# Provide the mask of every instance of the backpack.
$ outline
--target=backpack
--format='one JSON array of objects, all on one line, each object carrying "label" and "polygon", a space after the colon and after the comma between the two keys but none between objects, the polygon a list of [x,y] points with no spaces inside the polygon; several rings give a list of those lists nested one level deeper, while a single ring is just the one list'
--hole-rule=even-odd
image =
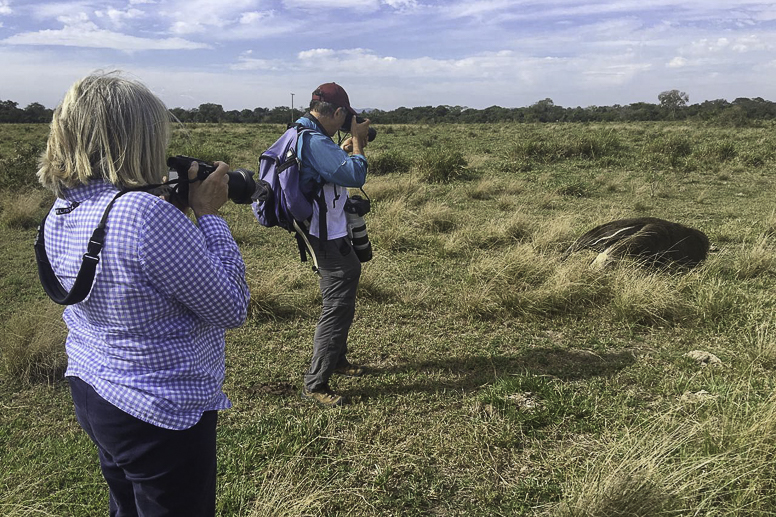
[{"label": "backpack", "polygon": [[321,191],[322,183],[317,185],[309,192],[303,192],[300,183],[300,163],[297,153],[297,144],[302,134],[315,131],[298,124],[288,128],[284,134],[268,149],[259,158],[259,178],[269,184],[270,194],[263,200],[257,200],[252,203],[253,212],[260,225],[267,227],[280,227],[295,234],[302,262],[306,262],[306,254],[310,255],[314,264],[313,269],[317,271],[317,261],[305,233],[313,212],[313,203],[319,203],[319,233],[321,240],[325,240],[327,235],[326,218],[326,205]]}]

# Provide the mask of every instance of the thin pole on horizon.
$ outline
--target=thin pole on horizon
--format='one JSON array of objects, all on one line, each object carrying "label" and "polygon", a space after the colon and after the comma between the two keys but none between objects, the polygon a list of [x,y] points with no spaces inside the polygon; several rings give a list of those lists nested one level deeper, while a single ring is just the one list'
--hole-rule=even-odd
[{"label": "thin pole on horizon", "polygon": [[291,124],[295,123],[294,122],[294,93],[291,93]]}]

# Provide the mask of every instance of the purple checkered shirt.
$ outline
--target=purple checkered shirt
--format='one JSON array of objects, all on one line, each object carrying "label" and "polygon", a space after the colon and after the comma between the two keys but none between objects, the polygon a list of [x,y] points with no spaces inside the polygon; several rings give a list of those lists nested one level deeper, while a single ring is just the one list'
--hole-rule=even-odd
[{"label": "purple checkered shirt", "polygon": [[[240,326],[246,318],[249,293],[245,280],[245,267],[238,248],[225,222],[218,215],[201,216],[196,226],[173,205],[148,193],[132,192],[123,195],[114,203],[107,220],[105,241],[92,290],[85,300],[66,309],[63,317],[70,331],[66,343],[68,367],[65,375],[78,377],[93,387],[101,397],[127,413],[156,426],[172,429],[186,429],[197,423],[204,411],[230,408],[231,403],[222,391],[225,366],[225,329]],[[94,182],[65,191],[64,199],[57,200],[46,221],[45,232],[46,251],[55,273],[67,290],[72,288],[90,237],[117,189],[109,183]],[[55,210],[74,206],[74,201],[79,205],[58,215]]]}]

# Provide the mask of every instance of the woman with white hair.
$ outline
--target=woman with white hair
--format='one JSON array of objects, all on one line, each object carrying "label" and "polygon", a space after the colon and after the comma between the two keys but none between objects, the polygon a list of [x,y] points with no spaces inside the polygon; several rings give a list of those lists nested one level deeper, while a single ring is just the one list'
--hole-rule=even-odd
[{"label": "woman with white hair", "polygon": [[[225,329],[239,326],[245,321],[249,296],[242,257],[225,221],[217,213],[227,199],[227,165],[217,161],[217,169],[204,180],[190,183],[188,203],[196,218],[196,225],[177,207],[147,190],[161,183],[168,170],[165,161],[172,117],[162,102],[143,85],[114,73],[92,75],[75,82],[55,111],[38,175],[40,182],[58,197],[46,219],[42,236],[48,261],[63,289],[73,289],[91,235],[102,219],[105,223],[104,240],[91,289],[84,300],[68,306],[63,315],[69,331],[66,343],[69,381],[77,419],[98,449],[101,468],[110,490],[110,516],[157,515],[213,516],[215,512],[217,411],[232,406],[222,389],[225,361]],[[189,178],[196,179],[197,163],[189,171]]]}]

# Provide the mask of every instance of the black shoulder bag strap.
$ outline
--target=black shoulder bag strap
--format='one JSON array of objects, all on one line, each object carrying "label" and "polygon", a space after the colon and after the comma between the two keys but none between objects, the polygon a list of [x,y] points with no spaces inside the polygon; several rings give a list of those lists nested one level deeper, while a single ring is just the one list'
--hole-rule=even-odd
[{"label": "black shoulder bag strap", "polygon": [[105,228],[108,214],[115,201],[130,190],[122,190],[114,196],[106,208],[98,226],[94,231],[87,246],[87,251],[83,256],[81,266],[72,289],[68,293],[64,288],[56,276],[48,259],[45,247],[44,232],[46,217],[42,220],[38,228],[37,235],[34,245],[40,281],[47,295],[56,303],[62,305],[71,305],[83,301],[90,292],[96,273],[96,267],[99,262],[99,254],[104,244]]}]

